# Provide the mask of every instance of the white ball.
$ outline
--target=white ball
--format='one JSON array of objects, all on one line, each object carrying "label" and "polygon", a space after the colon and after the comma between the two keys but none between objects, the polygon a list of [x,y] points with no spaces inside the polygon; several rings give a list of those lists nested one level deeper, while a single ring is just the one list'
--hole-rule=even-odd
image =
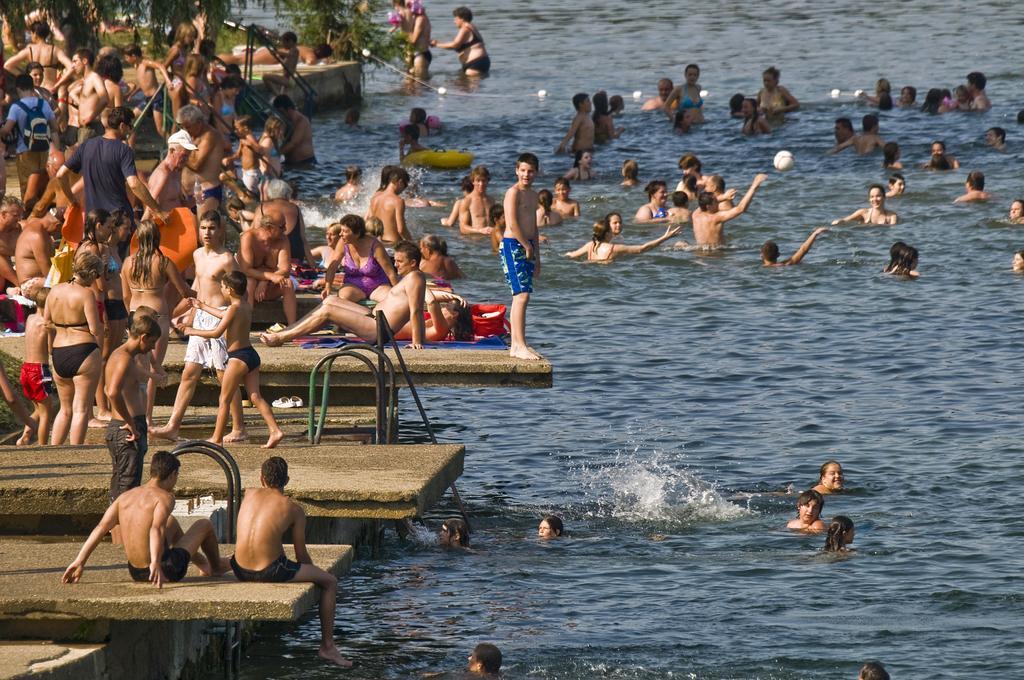
[{"label": "white ball", "polygon": [[368,57],[371,55],[371,51],[369,49],[365,48],[362,50],[362,54],[364,57]]},{"label": "white ball", "polygon": [[841,93],[840,89],[836,88],[835,88],[833,89],[832,89],[830,94],[833,99],[839,98],[839,97]]},{"label": "white ball", "polygon": [[773,164],[776,169],[782,172],[790,171],[795,165],[795,160],[793,154],[785,149],[777,153],[774,158]]},{"label": "white ball", "polygon": [[859,89],[855,90],[854,95],[856,97],[862,97],[865,93],[863,89]]},{"label": "white ball", "polygon": [[706,98],[709,94],[707,90],[701,90],[699,93],[700,97],[702,98]]},{"label": "white ball", "polygon": [[642,96],[642,91],[638,90],[637,90],[633,92],[633,99],[637,100],[641,98]]},{"label": "white ball", "polygon": [[437,89],[437,93],[442,96],[446,95],[447,91],[447,89],[446,88],[442,86]]},{"label": "white ball", "polygon": [[545,98],[547,94],[546,90],[542,89],[537,91],[537,96],[540,98]]}]

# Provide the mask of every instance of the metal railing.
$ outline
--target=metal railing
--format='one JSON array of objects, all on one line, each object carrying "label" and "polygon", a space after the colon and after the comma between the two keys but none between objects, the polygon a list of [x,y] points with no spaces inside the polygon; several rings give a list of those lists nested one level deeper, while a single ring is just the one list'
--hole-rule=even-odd
[{"label": "metal railing", "polygon": [[228,511],[227,531],[224,538],[226,543],[234,543],[236,539],[236,523],[241,500],[242,486],[239,469],[237,463],[231,454],[224,448],[216,444],[202,440],[191,440],[179,444],[170,452],[177,457],[190,453],[196,453],[204,455],[214,460],[224,471],[227,483]]},{"label": "metal railing", "polygon": [[246,54],[243,72],[243,78],[251,87],[254,69],[253,57],[259,41],[261,47],[265,47],[283,69],[286,77],[290,78],[302,92],[304,98],[303,111],[307,118],[311,118],[316,111],[317,92],[297,70],[289,68],[284,62],[272,41],[270,31],[256,24],[245,25],[229,20],[223,20],[223,24],[233,29],[246,32]]}]

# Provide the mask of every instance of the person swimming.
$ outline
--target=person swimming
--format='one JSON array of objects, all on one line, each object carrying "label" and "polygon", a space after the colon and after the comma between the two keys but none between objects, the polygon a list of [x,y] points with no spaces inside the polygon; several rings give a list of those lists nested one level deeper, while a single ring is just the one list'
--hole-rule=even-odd
[{"label": "person swimming", "polygon": [[641,254],[660,245],[680,232],[683,227],[676,225],[669,225],[663,235],[657,238],[640,245],[625,245],[612,242],[615,236],[612,232],[609,223],[605,221],[594,223],[592,240],[574,251],[566,252],[565,256],[574,259],[585,255],[588,261],[601,262],[612,262],[618,255]]},{"label": "person swimming", "polygon": [[636,160],[628,159],[622,163],[621,174],[623,180],[620,185],[623,186],[630,187],[638,185],[640,182],[638,175],[639,171],[639,166]]},{"label": "person swimming", "polygon": [[819,518],[824,506],[824,497],[815,490],[806,490],[799,495],[797,501],[797,517],[786,524],[787,528],[808,533],[819,533],[825,530],[824,522]]},{"label": "person swimming", "polygon": [[833,517],[828,527],[825,544],[823,552],[849,552],[850,548],[845,547],[854,541],[855,531],[853,522],[847,517],[843,515],[838,515]]},{"label": "person swimming", "polygon": [[640,207],[637,211],[635,216],[635,220],[641,223],[664,222],[669,220],[668,212],[665,206],[668,194],[666,183],[660,180],[655,180],[648,183],[645,188],[645,192],[649,198],[649,202]]},{"label": "person swimming", "polygon": [[901,241],[897,241],[890,249],[890,261],[883,270],[884,273],[911,278],[917,278],[920,274],[915,270],[918,264],[919,254],[917,249]]},{"label": "person swimming", "polygon": [[901,196],[904,194],[906,187],[906,181],[904,176],[900,173],[893,173],[888,180],[889,189],[885,194],[887,198],[891,198]]},{"label": "person swimming", "polygon": [[547,515],[541,521],[538,528],[538,537],[547,540],[561,537],[563,535],[564,527],[562,519],[555,515]]},{"label": "person swimming", "polygon": [[849,222],[872,225],[896,225],[899,217],[895,213],[885,209],[886,190],[881,184],[873,184],[869,189],[869,207],[860,209],[845,217],[834,220],[831,224],[834,226]]},{"label": "person swimming", "polygon": [[1024,199],[1016,199],[1011,204],[1008,216],[1008,221],[1012,224],[1020,224],[1024,223]]},{"label": "person swimming", "polygon": [[819,482],[811,489],[823,495],[841,492],[844,488],[844,476],[841,464],[837,461],[833,460],[829,460],[821,465],[819,472]]}]

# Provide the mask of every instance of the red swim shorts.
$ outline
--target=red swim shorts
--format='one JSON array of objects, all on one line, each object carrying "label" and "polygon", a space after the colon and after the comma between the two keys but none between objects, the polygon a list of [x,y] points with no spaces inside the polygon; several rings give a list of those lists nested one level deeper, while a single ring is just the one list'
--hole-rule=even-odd
[{"label": "red swim shorts", "polygon": [[46,400],[48,396],[54,392],[53,381],[48,364],[39,363],[23,363],[20,378],[24,396],[32,402],[41,402]]}]

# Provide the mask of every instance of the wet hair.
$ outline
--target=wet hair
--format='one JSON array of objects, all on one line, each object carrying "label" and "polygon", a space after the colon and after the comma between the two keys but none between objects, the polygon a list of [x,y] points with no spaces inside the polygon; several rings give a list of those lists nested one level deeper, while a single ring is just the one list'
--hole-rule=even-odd
[{"label": "wet hair", "polygon": [[686,110],[679,109],[674,115],[673,122],[673,130],[684,134],[689,133],[691,126],[689,122]]},{"label": "wet hair", "polygon": [[864,132],[870,132],[878,129],[879,125],[879,120],[877,115],[871,114],[866,114],[862,119],[862,128]]},{"label": "wet hair", "polygon": [[711,190],[714,192],[723,192],[725,189],[725,182],[723,177],[719,175],[712,175],[707,179],[707,184],[711,186]]},{"label": "wet hair", "polygon": [[143,220],[138,227],[137,234],[138,249],[135,253],[129,278],[131,282],[137,285],[148,287],[154,283],[152,269],[152,257],[157,256],[161,263],[161,268],[166,265],[167,257],[160,251],[160,232],[153,220]]},{"label": "wet hair", "polygon": [[575,109],[579,110],[584,102],[589,99],[589,95],[585,93],[576,93],[572,98],[572,102]]},{"label": "wet hair", "polygon": [[939,153],[937,154],[932,154],[931,158],[926,167],[929,169],[946,171],[953,169],[952,165],[944,153]]},{"label": "wet hair", "polygon": [[384,229],[383,221],[378,217],[372,216],[366,219],[366,229],[368,234],[377,237],[382,236]]},{"label": "wet hair", "polygon": [[472,656],[476,661],[480,663],[485,672],[491,674],[497,674],[500,670],[502,662],[502,655],[500,649],[495,645],[488,643],[480,643],[473,648]]},{"label": "wet hair", "polygon": [[943,153],[945,153],[946,149],[945,141],[941,140],[935,140],[931,143],[931,146],[938,145],[939,145],[942,150]]},{"label": "wet hair", "polygon": [[600,221],[593,224],[592,240],[595,246],[605,241],[605,240],[610,232],[610,224],[604,221]]},{"label": "wet hair", "polygon": [[835,118],[835,125],[842,127],[846,129],[851,133],[854,131],[852,121],[848,118],[845,117]]},{"label": "wet hair", "polygon": [[422,254],[417,244],[408,241],[404,241],[395,246],[394,250],[396,254],[400,252],[406,255],[411,260],[418,265],[422,258]]},{"label": "wet hair", "polygon": [[526,152],[519,155],[516,161],[516,167],[522,163],[526,163],[532,166],[534,169],[539,171],[539,161],[536,155],[530,152]]},{"label": "wet hair", "polygon": [[469,193],[473,191],[474,187],[473,182],[471,175],[467,175],[462,178],[460,185],[461,190],[465,193]]},{"label": "wet hair", "polygon": [[263,481],[268,487],[283,490],[289,480],[288,469],[288,465],[285,459],[279,456],[272,456],[265,460],[261,466],[261,476]]},{"label": "wet hair", "polygon": [[245,295],[247,288],[247,279],[244,273],[234,270],[225,274],[221,278],[221,282],[225,285],[236,295],[240,297]]},{"label": "wet hair", "polygon": [[819,481],[823,478],[827,471],[830,466],[836,466],[840,468],[840,471],[842,471],[842,466],[837,460],[830,459],[825,462],[820,466],[819,473]]},{"label": "wet hair", "polygon": [[404,169],[393,165],[391,170],[388,174],[387,181],[388,185],[392,183],[408,185],[410,181],[410,174]]},{"label": "wet hair", "polygon": [[740,112],[742,107],[742,104],[745,98],[742,93],[736,93],[730,98],[729,102],[730,114],[734,115]]},{"label": "wet hair", "polygon": [[707,191],[701,191],[698,195],[698,205],[701,210],[706,211],[713,207],[717,206],[718,200],[715,194]]},{"label": "wet hair", "polygon": [[[744,120],[748,120],[757,121],[761,114],[761,110],[756,99],[754,98],[746,98],[742,103],[749,103],[751,112],[749,116],[744,116]],[[741,105],[741,111],[742,109],[742,104]]]},{"label": "wet hair", "polygon": [[106,124],[107,129],[116,130],[122,124],[131,126],[134,121],[134,114],[130,108],[123,106],[119,106],[109,109]]},{"label": "wet hair", "polygon": [[398,167],[397,166],[391,165],[386,165],[381,168],[380,175],[380,181],[378,191],[383,191],[388,186],[391,172]]},{"label": "wet hair", "polygon": [[152,316],[145,314],[135,314],[132,318],[129,330],[130,337],[139,338],[144,337],[156,339],[160,338],[162,334],[162,330],[157,320]]},{"label": "wet hair", "polygon": [[353,182],[359,179],[362,175],[362,171],[360,167],[356,165],[350,165],[345,168],[346,178],[347,182]]},{"label": "wet hair", "polygon": [[560,177],[555,180],[554,185],[555,189],[561,186],[567,190],[571,190],[571,184],[569,180],[563,177]]},{"label": "wet hair", "polygon": [[869,186],[869,197],[872,190],[879,190],[882,194],[884,201],[884,196],[886,191],[883,185],[876,183],[874,183]]},{"label": "wet hair", "polygon": [[885,143],[883,147],[883,167],[888,167],[897,162],[899,151],[899,147],[897,143],[893,141]]},{"label": "wet hair", "polygon": [[410,110],[409,122],[415,124],[426,124],[427,116],[425,109],[419,107],[415,107]]},{"label": "wet hair", "polygon": [[884,273],[888,273],[900,275],[908,275],[916,266],[918,262],[919,253],[917,249],[901,241],[898,241],[890,247],[890,261],[883,270]]},{"label": "wet hair", "polygon": [[889,92],[884,92],[879,95],[878,100],[878,106],[879,110],[891,110],[894,106],[892,97]]},{"label": "wet hair", "polygon": [[552,531],[554,531],[557,536],[561,536],[564,530],[563,520],[559,517],[555,515],[547,515],[542,520],[542,522],[547,522]]},{"label": "wet hair", "polygon": [[545,213],[551,210],[553,195],[551,191],[546,189],[543,189],[538,192],[538,204],[545,209]]},{"label": "wet hair", "polygon": [[580,167],[580,162],[582,158],[585,153],[592,153],[588,150],[577,150],[574,154],[574,163],[573,167],[578,168]]},{"label": "wet hair", "polygon": [[864,664],[860,670],[858,680],[890,680],[890,676],[882,664],[878,662],[869,662]]},{"label": "wet hair", "polygon": [[667,187],[666,182],[659,180],[654,180],[647,183],[644,190],[648,197],[653,199],[654,194],[660,189],[666,189]]},{"label": "wet hair", "polygon": [[[448,532],[450,536],[457,536],[457,544],[463,547],[468,547],[470,538],[468,525],[462,519],[456,518],[451,518],[442,523],[441,530]],[[403,242],[403,245],[408,242]]]},{"label": "wet hair", "polygon": [[689,201],[689,197],[687,193],[683,191],[676,191],[671,194],[671,200],[674,207],[683,208],[687,207]]},{"label": "wet hair", "polygon": [[87,251],[80,251],[74,256],[73,265],[73,275],[78,277],[84,283],[89,285],[102,275],[104,267],[102,259],[97,254]]},{"label": "wet hair", "polygon": [[174,455],[165,451],[161,451],[154,454],[151,459],[150,468],[150,476],[163,482],[180,469],[180,460]]},{"label": "wet hair", "polygon": [[610,227],[611,223],[611,219],[613,216],[618,217],[621,223],[622,215],[618,212],[614,211],[607,214],[602,220],[606,224]]},{"label": "wet hair", "polygon": [[426,234],[420,239],[421,248],[421,252],[424,248],[437,253],[443,256],[448,256],[446,240],[434,234]]},{"label": "wet hair", "polygon": [[917,91],[915,87],[911,86],[904,86],[901,90],[901,97],[904,92],[910,95],[909,98],[911,103],[916,102],[916,97]]},{"label": "wet hair", "polygon": [[833,517],[828,527],[824,549],[825,552],[837,552],[842,550],[846,544],[843,536],[849,531],[854,528],[854,524],[848,517],[841,515]]},{"label": "wet hair", "polygon": [[624,110],[624,98],[620,95],[614,95],[609,98],[609,112],[613,113]]},{"label": "wet hair", "polygon": [[1000,127],[993,127],[985,132],[992,132],[998,139],[1001,143],[1005,143],[1006,139],[1006,132],[1004,128]]},{"label": "wet hair", "polygon": [[678,167],[684,171],[694,169],[698,172],[700,172],[703,166],[697,156],[691,153],[683,154],[678,163]]},{"label": "wet hair", "polygon": [[763,71],[763,75],[769,75],[773,77],[777,81],[779,80],[781,72],[777,67],[771,66]]},{"label": "wet hair", "polygon": [[82,243],[88,242],[99,246],[99,241],[96,232],[99,225],[106,223],[110,217],[110,213],[106,210],[101,208],[95,208],[87,213],[84,223]]},{"label": "wet hair", "polygon": [[414,124],[409,124],[402,127],[402,134],[407,137],[414,141],[418,141],[420,137],[420,131],[418,125]]},{"label": "wet hair", "polygon": [[621,174],[625,180],[626,179],[634,181],[638,181],[639,166],[636,160],[632,159],[628,159],[622,163]]},{"label": "wet hair", "polygon": [[275,97],[272,102],[273,108],[282,111],[293,110],[297,108],[293,100],[287,95],[282,94]]},{"label": "wet hair", "polygon": [[471,23],[473,19],[473,15],[472,11],[468,7],[461,6],[454,9],[452,13],[454,17],[456,17],[466,22]]},{"label": "wet hair", "polygon": [[760,253],[762,260],[774,263],[778,260],[780,253],[778,246],[774,241],[768,240],[761,246]]},{"label": "wet hair", "polygon": [[504,220],[504,212],[503,205],[496,203],[491,206],[488,212],[489,221],[490,221],[492,225],[497,225],[497,223]]},{"label": "wet hair", "polygon": [[975,71],[968,74],[966,78],[968,83],[978,90],[984,90],[986,86],[987,80],[983,73]]},{"label": "wet hair", "polygon": [[797,505],[798,507],[807,505],[813,503],[817,503],[819,512],[824,509],[824,498],[820,493],[812,489],[808,489],[799,495],[797,501]]},{"label": "wet hair", "polygon": [[608,96],[604,89],[595,93],[592,98],[593,108],[592,119],[595,123],[599,121],[600,118],[609,115]]},{"label": "wet hair", "polygon": [[362,217],[358,215],[349,213],[343,216],[340,221],[340,224],[346,227],[357,237],[363,237],[366,233],[367,230],[366,223]]},{"label": "wet hair", "polygon": [[938,110],[942,103],[943,98],[942,91],[936,88],[932,88],[928,90],[921,108],[921,111],[932,114],[937,114]]},{"label": "wet hair", "polygon": [[469,176],[473,180],[478,178],[490,181],[491,178],[489,170],[484,165],[479,165],[474,167]]},{"label": "wet hair", "polygon": [[976,170],[969,173],[966,179],[966,183],[971,189],[979,191],[984,191],[985,177],[983,172]]}]

